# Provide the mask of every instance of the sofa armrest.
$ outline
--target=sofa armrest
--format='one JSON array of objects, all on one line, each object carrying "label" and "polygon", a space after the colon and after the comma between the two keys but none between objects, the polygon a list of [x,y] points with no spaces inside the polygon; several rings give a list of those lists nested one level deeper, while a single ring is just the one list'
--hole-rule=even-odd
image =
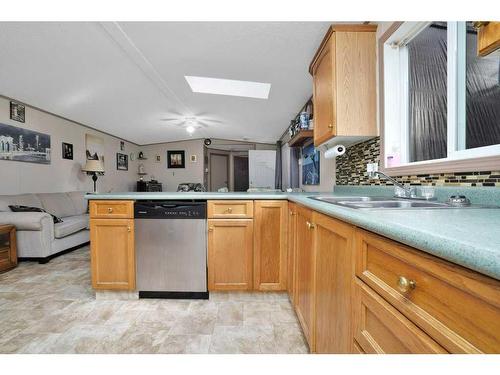
[{"label": "sofa armrest", "polygon": [[53,221],[52,216],[47,213],[37,212],[0,212],[0,224],[10,224],[15,226],[17,230],[36,231],[40,231],[46,228],[53,230]]}]

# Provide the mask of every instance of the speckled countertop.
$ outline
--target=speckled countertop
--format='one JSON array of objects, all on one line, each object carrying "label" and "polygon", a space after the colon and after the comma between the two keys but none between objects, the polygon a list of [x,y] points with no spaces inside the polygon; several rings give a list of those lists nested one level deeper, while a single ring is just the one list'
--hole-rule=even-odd
[{"label": "speckled countertop", "polygon": [[[500,280],[500,209],[475,209],[393,210],[378,210],[374,211],[360,210],[338,206],[308,198],[319,193],[172,193],[115,193],[91,194],[87,195],[86,199],[121,199],[125,200],[154,199],[163,199],[167,200],[184,199],[287,199],[322,213],[351,223],[357,226],[384,236]],[[322,193],[322,195],[344,196],[349,195],[365,195],[367,191],[354,191],[361,194],[353,194],[353,190],[346,189],[333,193]],[[379,190],[377,195],[382,195]]]}]

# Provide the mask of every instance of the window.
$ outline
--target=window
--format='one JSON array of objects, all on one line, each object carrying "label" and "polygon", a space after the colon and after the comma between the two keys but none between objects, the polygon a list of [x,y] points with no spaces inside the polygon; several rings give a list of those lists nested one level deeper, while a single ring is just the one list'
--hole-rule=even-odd
[{"label": "window", "polygon": [[383,57],[383,72],[384,96],[383,100],[384,126],[383,143],[384,166],[387,170],[397,167],[424,165],[489,156],[500,156],[500,56],[477,57],[477,33],[470,22],[405,22],[382,43],[381,50]]}]

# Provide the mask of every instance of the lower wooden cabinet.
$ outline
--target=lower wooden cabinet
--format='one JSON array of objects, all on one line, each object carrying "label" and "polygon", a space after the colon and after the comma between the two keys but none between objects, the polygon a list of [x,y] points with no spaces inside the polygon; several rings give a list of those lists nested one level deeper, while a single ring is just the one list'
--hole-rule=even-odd
[{"label": "lower wooden cabinet", "polygon": [[399,354],[422,353],[447,353],[445,349],[443,348],[381,297],[362,282],[358,280],[355,286],[354,309],[354,338],[364,352],[369,353],[381,353]]},{"label": "lower wooden cabinet", "polygon": [[314,271],[315,261],[314,246],[313,242],[314,238],[314,225],[312,222],[312,211],[301,206],[297,207],[296,224],[296,259],[297,263],[296,268],[296,299],[294,301],[297,315],[303,330],[304,335],[309,345],[310,350],[314,352],[314,341],[313,332],[314,316],[313,312],[314,304]]},{"label": "lower wooden cabinet", "polygon": [[296,221],[297,207],[295,203],[289,202],[288,207],[288,239],[287,280],[287,291],[291,302],[294,303],[296,290],[295,284],[296,284],[295,274],[296,260]]},{"label": "lower wooden cabinet", "polygon": [[286,282],[287,278],[287,244],[288,202],[281,200],[261,200],[254,203],[254,289],[263,291],[267,290],[282,291],[286,290],[287,286]]},{"label": "lower wooden cabinet", "polygon": [[315,317],[314,322],[314,351],[318,353],[351,353],[353,349],[351,323],[352,312],[351,307],[352,288],[354,277],[354,254],[353,250],[354,226],[318,213],[313,212],[315,254],[314,313]]},{"label": "lower wooden cabinet", "polygon": [[253,289],[253,219],[209,219],[208,224],[208,291],[225,290],[249,290]]},{"label": "lower wooden cabinet", "polygon": [[110,219],[90,219],[91,260],[92,282],[93,288],[99,290],[135,290],[135,265],[134,230],[134,219]]}]

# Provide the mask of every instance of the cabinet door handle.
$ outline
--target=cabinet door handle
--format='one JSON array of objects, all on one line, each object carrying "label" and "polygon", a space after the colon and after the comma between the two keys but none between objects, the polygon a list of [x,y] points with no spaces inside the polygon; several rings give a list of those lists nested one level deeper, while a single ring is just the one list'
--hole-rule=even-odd
[{"label": "cabinet door handle", "polygon": [[108,207],[108,213],[112,213],[113,212],[113,208],[112,207]]},{"label": "cabinet door handle", "polygon": [[315,224],[308,221],[306,221],[306,224],[308,228],[309,229],[311,230],[315,228]]},{"label": "cabinet door handle", "polygon": [[330,123],[328,126],[329,129],[333,129],[333,124]]},{"label": "cabinet door handle", "polygon": [[210,226],[208,229],[209,232],[212,232],[213,230],[213,226]]},{"label": "cabinet door handle", "polygon": [[403,276],[399,276],[398,281],[398,289],[403,293],[407,293],[411,291],[416,288],[416,281],[414,280],[409,279]]},{"label": "cabinet door handle", "polygon": [[292,211],[290,211],[290,216],[293,216],[295,213]]},{"label": "cabinet door handle", "polygon": [[129,225],[127,228],[128,233],[129,232],[131,232],[131,228]]}]

